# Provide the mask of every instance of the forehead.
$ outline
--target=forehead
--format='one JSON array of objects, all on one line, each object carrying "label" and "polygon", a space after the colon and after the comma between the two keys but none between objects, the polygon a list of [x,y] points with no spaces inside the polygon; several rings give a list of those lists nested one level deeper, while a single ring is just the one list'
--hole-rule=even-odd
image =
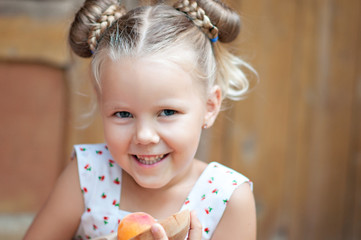
[{"label": "forehead", "polygon": [[100,84],[102,95],[116,92],[119,94],[128,95],[133,94],[133,97],[140,97],[140,94],[152,94],[156,93],[162,95],[171,95],[175,96],[180,95],[196,95],[201,98],[203,92],[198,80],[194,79],[193,74],[182,67],[170,61],[165,61],[158,58],[129,58],[123,58],[115,61],[108,59],[104,60],[100,76]]}]

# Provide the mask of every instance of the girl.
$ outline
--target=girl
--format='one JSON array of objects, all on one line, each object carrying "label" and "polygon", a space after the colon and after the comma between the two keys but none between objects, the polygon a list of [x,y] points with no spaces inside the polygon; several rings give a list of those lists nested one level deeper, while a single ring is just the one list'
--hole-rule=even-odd
[{"label": "girl", "polygon": [[[212,126],[218,114],[223,98],[237,99],[248,89],[248,82],[240,68],[249,66],[227,51],[222,44],[234,40],[239,33],[240,20],[238,15],[218,0],[179,0],[173,7],[162,4],[137,8],[128,12],[115,0],[87,0],[77,14],[70,30],[69,41],[73,51],[81,57],[91,57],[95,88],[102,119],[106,144],[82,145],[75,146],[74,157],[59,179],[50,197],[30,228],[25,239],[88,239],[108,234],[116,230],[119,222],[129,212],[144,211],[159,219],[165,218],[182,209],[193,209],[188,240],[208,239],[255,239],[255,206],[250,182],[246,177],[218,163],[206,164],[194,158],[198,145],[202,129]],[[155,239],[167,239],[162,228],[157,224],[151,227]]]}]

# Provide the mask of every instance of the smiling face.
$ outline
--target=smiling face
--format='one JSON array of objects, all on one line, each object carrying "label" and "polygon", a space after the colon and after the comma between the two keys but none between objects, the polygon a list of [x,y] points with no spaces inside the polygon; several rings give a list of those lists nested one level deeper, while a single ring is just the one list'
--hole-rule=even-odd
[{"label": "smiling face", "polygon": [[175,181],[190,168],[197,149],[203,124],[218,113],[204,95],[201,85],[186,72],[174,64],[154,61],[150,58],[132,59],[128,58],[117,61],[106,60],[102,66],[99,102],[104,128],[105,140],[114,159],[140,186],[147,188],[161,188]]}]

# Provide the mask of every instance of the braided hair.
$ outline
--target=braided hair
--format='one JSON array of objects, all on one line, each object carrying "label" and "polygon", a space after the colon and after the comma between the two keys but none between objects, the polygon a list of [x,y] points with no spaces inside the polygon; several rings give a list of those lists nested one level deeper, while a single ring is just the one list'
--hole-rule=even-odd
[{"label": "braided hair", "polygon": [[214,25],[212,23],[208,16],[206,14],[204,10],[198,5],[196,1],[182,0],[175,3],[174,7],[178,10],[183,12],[193,20],[194,24],[200,28],[210,39],[216,39],[218,36],[218,28]]},{"label": "braided hair", "polygon": [[[118,60],[124,57],[141,57],[152,56],[177,63],[186,68],[204,85],[204,89],[209,90],[215,84],[219,85],[222,91],[222,98],[238,99],[248,90],[249,82],[243,69],[253,70],[249,65],[228,51],[222,43],[229,43],[236,39],[240,31],[241,22],[238,14],[219,0],[179,0],[172,7],[162,3],[149,6],[142,6],[131,10],[127,12],[124,7],[120,5],[118,0],[86,0],[83,6],[77,13],[71,27],[69,35],[69,42],[73,52],[82,57],[92,57],[92,67],[96,86],[100,87],[100,73],[102,64],[107,57],[114,61]],[[189,53],[190,59],[183,52]]]}]

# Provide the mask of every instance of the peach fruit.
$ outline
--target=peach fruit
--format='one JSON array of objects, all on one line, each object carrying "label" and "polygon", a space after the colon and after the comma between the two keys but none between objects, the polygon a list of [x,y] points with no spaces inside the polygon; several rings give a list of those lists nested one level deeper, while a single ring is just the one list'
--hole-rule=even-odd
[{"label": "peach fruit", "polygon": [[118,227],[118,240],[128,240],[142,232],[150,228],[156,221],[152,216],[146,213],[141,212],[137,212],[128,215],[123,218]]},{"label": "peach fruit", "polygon": [[[145,213],[133,213],[126,216],[121,222],[118,227],[118,240],[153,240],[153,237],[150,228],[155,222],[154,218],[149,215]],[[184,240],[189,230],[190,224],[190,214],[189,210],[184,210],[158,222],[163,226],[169,240]]]}]

